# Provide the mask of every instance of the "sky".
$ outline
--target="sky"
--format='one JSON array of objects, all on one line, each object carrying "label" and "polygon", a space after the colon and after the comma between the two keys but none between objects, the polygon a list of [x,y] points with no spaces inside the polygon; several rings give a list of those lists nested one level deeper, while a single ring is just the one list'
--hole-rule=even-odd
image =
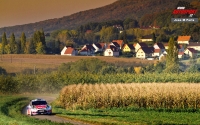
[{"label": "sky", "polygon": [[70,15],[74,13],[90,9],[92,9],[104,6],[112,3],[118,0],[0,0],[0,28],[3,27],[32,23],[55,18],[61,18],[61,17]]}]

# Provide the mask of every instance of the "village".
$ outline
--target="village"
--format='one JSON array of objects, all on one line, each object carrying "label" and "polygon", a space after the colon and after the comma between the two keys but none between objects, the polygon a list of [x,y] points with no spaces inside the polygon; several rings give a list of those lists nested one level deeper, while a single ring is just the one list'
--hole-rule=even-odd
[{"label": "village", "polygon": [[[151,37],[144,37],[140,39],[140,42],[133,44],[125,44],[123,40],[113,40],[112,42],[108,43],[96,43],[84,45],[80,50],[78,50],[72,46],[66,46],[62,49],[61,54],[61,55],[72,56],[94,56],[96,52],[97,53],[102,53],[103,56],[111,56],[118,57],[120,56],[120,52],[129,53],[133,53],[133,57],[141,59],[145,59],[152,60],[157,59],[161,60],[161,58],[167,54],[168,44],[168,43],[157,42],[152,46],[148,46],[145,42],[152,41],[153,41]],[[198,51],[200,51],[200,43],[196,42],[191,42],[191,36],[178,36],[178,38],[176,42],[178,43],[178,48],[179,50],[178,57],[180,60],[184,59],[193,58],[197,58],[199,55]]]}]

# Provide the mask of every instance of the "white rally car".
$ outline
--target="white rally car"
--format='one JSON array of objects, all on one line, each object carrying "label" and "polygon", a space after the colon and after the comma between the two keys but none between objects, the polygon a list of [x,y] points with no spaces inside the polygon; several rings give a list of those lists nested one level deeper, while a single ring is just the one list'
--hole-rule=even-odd
[{"label": "white rally car", "polygon": [[50,105],[47,105],[49,104],[45,101],[47,100],[41,99],[34,99],[33,101],[32,99],[27,107],[27,115],[32,115],[30,116],[40,114],[46,114],[51,115],[52,113],[52,109]]}]

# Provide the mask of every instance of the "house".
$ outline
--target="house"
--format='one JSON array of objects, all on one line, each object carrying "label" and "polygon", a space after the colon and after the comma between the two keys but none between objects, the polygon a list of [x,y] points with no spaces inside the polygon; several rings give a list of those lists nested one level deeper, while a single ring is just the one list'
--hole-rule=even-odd
[{"label": "house", "polygon": [[95,50],[95,48],[90,44],[86,45],[85,44],[79,52],[80,55],[88,55],[89,56],[94,54]]},{"label": "house", "polygon": [[178,48],[179,52],[184,52],[185,50],[184,46],[183,45],[179,45],[178,43]]},{"label": "house", "polygon": [[61,55],[65,55],[65,53],[68,47],[69,49],[69,47],[73,48],[73,46],[64,46],[64,47],[61,52]]},{"label": "house", "polygon": [[153,49],[160,49],[162,53],[165,51],[165,45],[164,47],[163,43],[155,43],[153,47],[155,48]]},{"label": "house", "polygon": [[154,53],[154,48],[152,47],[142,47],[139,49],[138,50],[136,54],[136,58],[146,59],[147,58],[151,58],[153,53]]},{"label": "house", "polygon": [[200,42],[190,42],[187,47],[188,48],[192,48],[196,50],[197,52],[197,54],[199,57],[200,53],[198,53],[200,50]]},{"label": "house", "polygon": [[161,49],[154,49],[154,52],[152,53],[152,57],[161,57],[159,56],[163,53]]},{"label": "house", "polygon": [[197,51],[193,48],[187,48],[184,52],[184,54],[187,56],[185,57],[196,58],[197,56]]},{"label": "house", "polygon": [[151,33],[150,35],[142,36],[143,37],[139,40],[142,42],[153,41],[152,37],[153,38],[152,34]]},{"label": "house", "polygon": [[112,42],[109,44],[115,46],[119,51],[121,47],[120,46],[117,42]]},{"label": "house", "polygon": [[133,44],[124,44],[123,48],[122,49],[123,52],[135,52],[135,48],[134,48]]},{"label": "house", "polygon": [[94,43],[91,45],[95,48],[95,52],[102,52],[102,48],[101,44],[98,43]]},{"label": "house", "polygon": [[103,52],[107,47],[107,43],[103,42],[98,43],[101,45],[102,49]]},{"label": "house", "polygon": [[[184,52],[185,49],[183,45],[178,44],[178,48],[179,52]],[[166,43],[164,44],[165,50],[168,50],[168,46],[169,48],[168,43]]]},{"label": "house", "polygon": [[179,43],[177,44],[189,44],[191,36],[178,36],[177,42]]},{"label": "house", "polygon": [[185,57],[185,56],[184,52],[179,52],[178,55],[179,60],[180,59],[184,59]]},{"label": "house", "polygon": [[142,47],[148,47],[148,45],[147,44],[143,42],[138,42],[140,43],[135,44],[134,48],[135,46],[135,52],[137,52],[139,48],[140,49]]},{"label": "house", "polygon": [[73,56],[76,56],[78,52],[77,51],[77,50],[71,47],[69,47],[65,50],[64,54],[61,55]]},{"label": "house", "polygon": [[109,47],[108,45],[104,52],[104,56],[115,56],[115,57],[119,56],[119,52],[117,48],[113,45],[109,45]]},{"label": "house", "polygon": [[117,42],[120,47],[120,49],[122,49],[124,42],[123,40],[114,40],[111,42]]}]

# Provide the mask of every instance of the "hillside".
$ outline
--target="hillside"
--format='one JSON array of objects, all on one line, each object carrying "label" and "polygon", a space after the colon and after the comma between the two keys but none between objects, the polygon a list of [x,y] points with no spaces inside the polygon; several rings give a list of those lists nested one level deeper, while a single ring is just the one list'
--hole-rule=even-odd
[{"label": "hillside", "polygon": [[[5,32],[9,35],[13,32],[17,36],[18,36],[23,32],[25,32],[29,37],[36,30],[43,28],[44,32],[50,32],[54,30],[61,29],[70,29],[75,28],[80,25],[83,24],[90,22],[99,22],[111,20],[115,20],[119,19],[122,20],[126,18],[132,18],[138,20],[143,16],[155,13],[158,14],[166,11],[170,12],[174,9],[177,4],[179,0],[119,0],[109,5],[102,7],[79,12],[71,15],[60,18],[51,19],[39,22],[22,25],[20,25],[9,27],[0,28],[0,33],[1,35],[4,31]],[[190,2],[194,0],[184,0]]]}]

